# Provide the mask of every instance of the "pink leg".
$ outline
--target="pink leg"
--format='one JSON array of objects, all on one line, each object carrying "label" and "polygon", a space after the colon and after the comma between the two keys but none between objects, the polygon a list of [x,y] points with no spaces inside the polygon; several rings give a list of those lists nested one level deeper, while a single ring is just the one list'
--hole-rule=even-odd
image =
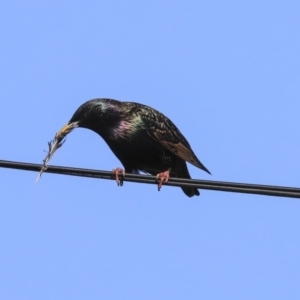
[{"label": "pink leg", "polygon": [[162,186],[163,182],[168,182],[170,175],[170,171],[171,169],[168,170],[157,174],[156,178],[158,182],[158,190],[159,192]]},{"label": "pink leg", "polygon": [[112,170],[113,177],[115,178],[118,186],[123,186],[123,181],[125,176],[125,172],[124,169],[118,167],[118,168]]}]

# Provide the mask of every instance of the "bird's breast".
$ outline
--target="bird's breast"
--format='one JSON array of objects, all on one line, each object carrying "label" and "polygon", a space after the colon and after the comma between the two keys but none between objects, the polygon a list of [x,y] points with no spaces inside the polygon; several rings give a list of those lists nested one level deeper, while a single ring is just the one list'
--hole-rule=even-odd
[{"label": "bird's breast", "polygon": [[129,138],[132,131],[132,126],[130,122],[123,120],[122,120],[116,124],[111,130],[111,135],[113,139],[124,139]]}]

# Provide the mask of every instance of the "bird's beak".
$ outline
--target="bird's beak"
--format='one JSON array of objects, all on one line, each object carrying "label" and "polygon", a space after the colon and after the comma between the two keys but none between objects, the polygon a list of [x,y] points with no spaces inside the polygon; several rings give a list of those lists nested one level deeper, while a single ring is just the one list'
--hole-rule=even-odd
[{"label": "bird's beak", "polygon": [[56,134],[54,140],[48,142],[48,147],[49,147],[47,156],[46,157],[43,161],[43,163],[41,167],[41,169],[36,180],[36,182],[38,181],[42,174],[47,168],[47,164],[50,160],[56,151],[56,150],[62,146],[65,141],[65,137],[74,129],[79,126],[79,122],[71,122],[62,127]]},{"label": "bird's beak", "polygon": [[66,137],[66,135],[70,133],[74,128],[78,127],[78,122],[72,122],[70,123],[69,123],[65,125],[56,133],[54,141],[56,140],[60,142]]}]

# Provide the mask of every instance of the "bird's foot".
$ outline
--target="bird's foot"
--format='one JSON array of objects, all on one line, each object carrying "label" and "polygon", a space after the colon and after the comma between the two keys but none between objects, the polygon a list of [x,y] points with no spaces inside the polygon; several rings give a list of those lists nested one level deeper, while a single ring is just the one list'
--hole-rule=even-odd
[{"label": "bird's foot", "polygon": [[156,178],[158,182],[158,190],[159,192],[162,186],[163,182],[168,182],[170,175],[170,168],[169,170],[157,174]]},{"label": "bird's foot", "polygon": [[123,186],[123,181],[125,176],[125,172],[124,169],[120,168],[117,168],[112,170],[112,175],[114,179],[115,177],[118,186]]}]

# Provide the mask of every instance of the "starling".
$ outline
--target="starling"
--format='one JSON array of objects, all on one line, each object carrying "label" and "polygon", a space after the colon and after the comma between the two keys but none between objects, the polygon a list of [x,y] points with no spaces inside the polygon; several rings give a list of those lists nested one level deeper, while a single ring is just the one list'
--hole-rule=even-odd
[{"label": "starling", "polygon": [[[56,150],[63,144],[65,136],[77,127],[87,128],[95,132],[100,135],[123,165],[126,173],[139,173],[139,171],[153,175],[157,175],[159,189],[164,181],[168,181],[168,176],[191,179],[186,163],[186,161],[210,174],[207,168],[198,159],[191,148],[188,142],[173,122],[164,115],[151,107],[142,104],[131,102],[123,102],[111,99],[105,99],[101,98],[88,101],[81,105],[76,111],[68,123],[56,135],[54,140],[49,145],[49,152],[44,162],[39,177],[47,167],[46,165]],[[182,187],[183,192],[189,197],[196,195],[199,196],[199,192],[197,188],[191,187]],[[114,170],[117,181],[120,172],[124,174],[121,168]]]}]

